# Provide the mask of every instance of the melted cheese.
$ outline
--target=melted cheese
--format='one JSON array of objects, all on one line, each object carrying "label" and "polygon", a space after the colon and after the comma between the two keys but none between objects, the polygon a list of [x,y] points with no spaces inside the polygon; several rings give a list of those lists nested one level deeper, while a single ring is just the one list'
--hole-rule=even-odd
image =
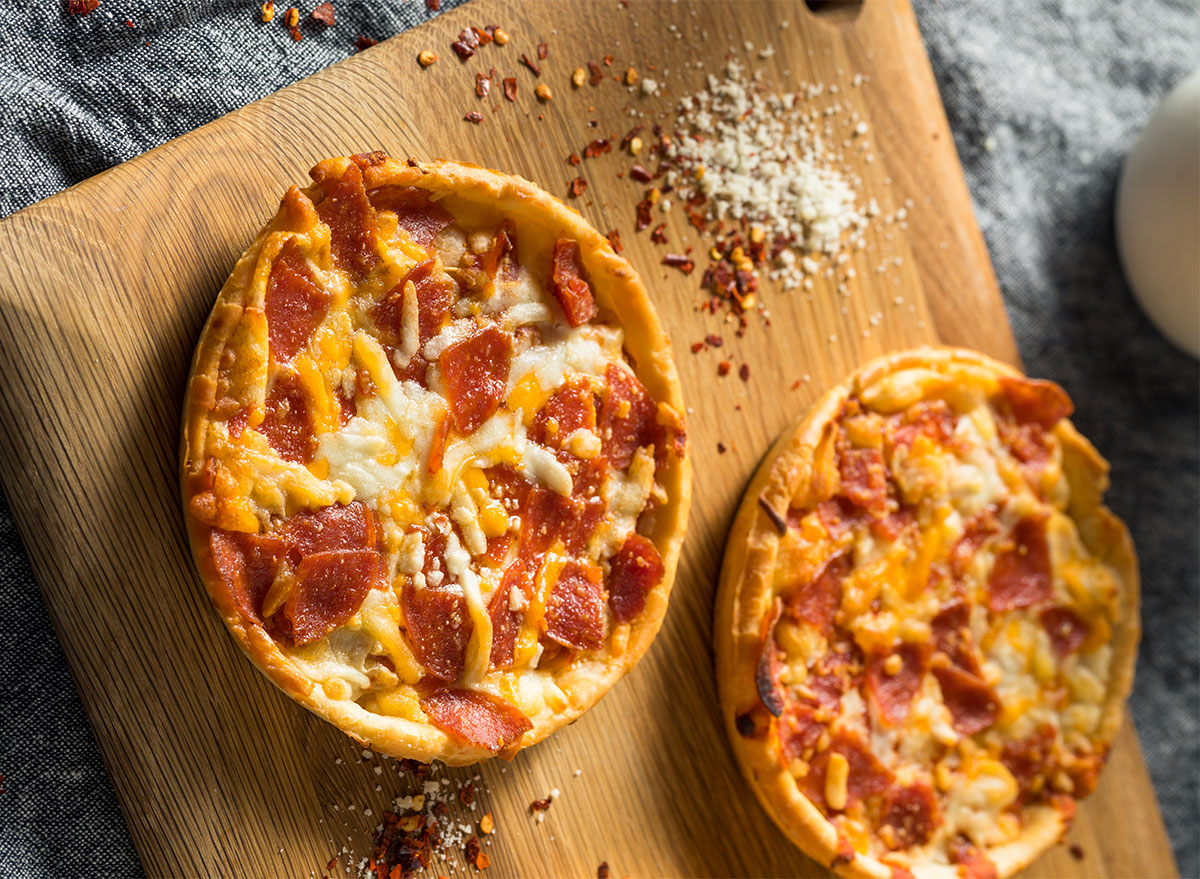
[{"label": "melted cheese", "polygon": [[[234,334],[237,365],[226,380],[225,393],[250,405],[249,427],[233,440],[222,421],[209,424],[206,453],[221,462],[222,526],[252,532],[300,510],[361,501],[374,510],[385,556],[386,588],[371,590],[351,620],[318,642],[284,650],[300,672],[319,684],[331,699],[357,699],[367,709],[423,721],[413,686],[425,674],[407,637],[399,598],[402,587],[461,589],[473,627],[461,684],[510,697],[531,717],[570,706],[569,688],[538,669],[546,599],[561,559],[543,566],[532,602],[517,588],[505,597],[511,609],[526,611],[513,672],[489,672],[492,631],[487,609],[505,569],[505,559],[483,562],[489,540],[520,529],[520,518],[489,495],[484,469],[507,463],[533,484],[568,497],[574,488],[571,473],[553,451],[528,439],[527,430],[550,396],[568,380],[585,375],[600,389],[609,364],[623,363],[623,332],[609,325],[566,326],[546,290],[524,266],[511,279],[506,271],[455,303],[452,321],[420,346],[420,301],[413,282],[402,283],[399,337],[390,350],[380,342],[371,316],[374,305],[419,263],[434,257],[435,269],[474,265],[470,254],[490,246],[492,231],[465,234],[455,223],[437,235],[434,254],[411,240],[392,212],[377,212],[382,261],[368,281],[356,289],[346,273],[331,266],[329,229],[318,223],[308,236],[293,236],[310,258],[309,270],[332,295],[329,312],[288,367],[268,362],[264,294],[273,262],[292,232],[270,236],[259,257],[246,308]],[[514,351],[502,406],[471,434],[438,433],[450,413],[438,357],[489,322],[514,335]],[[610,473],[604,498],[608,511],[584,555],[593,565],[617,552],[656,492],[654,455],[639,449],[627,471]],[[282,459],[254,426],[262,423],[267,388],[281,369],[295,370],[309,404],[316,440],[315,459],[307,466]],[[453,521],[444,554],[428,568],[422,530],[443,513]],[[596,459],[602,447],[596,432],[580,430],[563,439],[563,448],[582,459]],[[415,356],[429,361],[424,385],[396,378]],[[440,469],[430,459],[442,441]],[[348,419],[340,398],[354,400]]]},{"label": "melted cheese", "polygon": [[[849,687],[834,710],[830,730],[854,732],[895,775],[897,784],[926,780],[939,792],[942,821],[927,845],[906,854],[948,865],[948,843],[961,833],[980,846],[1000,845],[1016,838],[1021,828],[1017,781],[999,758],[1004,745],[1055,730],[1059,749],[1091,748],[1107,695],[1112,651],[1105,638],[1118,612],[1119,586],[1115,573],[1086,549],[1074,521],[1062,512],[1068,493],[1057,440],[1049,433],[1050,459],[1041,473],[1031,474],[1006,446],[986,394],[966,391],[929,370],[908,370],[888,377],[862,396],[864,408],[845,418],[841,442],[860,448],[881,448],[897,497],[915,511],[917,524],[892,541],[861,523],[837,544],[811,511],[780,540],[773,580],[777,594],[791,594],[797,583],[812,582],[830,558],[849,549],[853,566],[841,583],[837,625],[852,638],[862,657],[886,656],[900,644],[925,645],[933,641],[932,619],[950,602],[964,596],[970,603],[968,627],[981,661],[981,676],[1000,701],[999,718],[981,732],[968,736],[957,730],[935,674],[924,674],[902,722],[886,722],[870,689]],[[988,583],[1003,536],[1026,517],[1045,518],[1052,581],[1050,604],[1067,606],[1085,620],[1093,633],[1077,651],[1059,658],[1039,615],[1045,604],[993,614],[987,607]],[[781,654],[780,681],[800,698],[814,698],[809,682],[831,647],[813,625],[784,617],[775,628],[775,643]],[[885,418],[931,395],[959,405],[953,436],[944,444],[922,433],[900,446],[889,443]],[[998,535],[988,539],[955,575],[951,556],[972,518],[993,515]],[[868,853],[897,855],[856,818],[835,816],[839,826],[856,828]],[[809,765],[797,758],[792,771],[804,776]],[[1070,787],[1070,781],[1060,774],[1053,783]]]}]

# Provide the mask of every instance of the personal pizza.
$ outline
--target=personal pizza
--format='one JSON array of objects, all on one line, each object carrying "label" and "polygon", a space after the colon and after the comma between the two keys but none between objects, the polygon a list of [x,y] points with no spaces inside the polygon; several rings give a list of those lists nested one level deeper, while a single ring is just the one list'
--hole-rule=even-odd
[{"label": "personal pizza", "polygon": [[1102,503],[1108,465],[1066,419],[1073,406],[1063,390],[969,351],[927,348],[874,360],[824,396],[773,448],[749,487],[729,538],[715,615],[716,660],[723,720],[745,777],[774,820],[809,855],[849,877],[1008,877],[1061,837],[1074,814],[1075,801],[1092,791],[1122,716],[1139,636],[1137,563],[1127,529]]},{"label": "personal pizza", "polygon": [[280,209],[240,260],[220,294],[196,350],[183,416],[182,481],[186,520],[199,572],[231,633],[255,663],[291,696],[369,746],[394,755],[459,764],[518,751],[581,715],[645,652],[663,620],[686,520],[690,485],[680,390],[668,343],[638,275],[581,216],[524,180],[460,163],[400,161],[370,154],[323,161],[312,170],[313,185],[286,191]]}]

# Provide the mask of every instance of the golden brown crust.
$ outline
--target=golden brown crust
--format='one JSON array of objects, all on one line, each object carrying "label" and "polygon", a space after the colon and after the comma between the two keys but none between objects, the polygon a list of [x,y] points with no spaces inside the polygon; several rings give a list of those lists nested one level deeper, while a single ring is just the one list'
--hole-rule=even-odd
[{"label": "golden brown crust", "polygon": [[[1013,368],[967,349],[925,347],[881,357],[866,364],[824,395],[782,434],[762,461],[746,491],[729,534],[719,584],[714,621],[715,661],[720,703],[727,733],[743,774],[772,819],[804,852],[844,876],[891,879],[891,867],[870,856],[838,857],[838,831],[802,793],[777,752],[772,736],[751,738],[738,734],[737,715],[754,698],[754,674],[762,646],[762,622],[773,599],[772,580],[780,534],[762,503],[784,515],[796,498],[824,496],[818,483],[823,468],[812,463],[832,451],[833,429],[846,401],[877,388],[888,377],[916,367],[940,372],[954,365],[977,373],[981,381],[1022,374]],[[1131,688],[1140,629],[1138,613],[1139,578],[1133,544],[1125,525],[1102,504],[1109,466],[1066,419],[1052,429],[1063,449],[1064,471],[1072,492],[1067,514],[1075,521],[1086,548],[1117,571],[1122,587],[1120,611],[1112,638],[1113,658],[1098,738],[1110,743],[1121,722],[1124,702]],[[1013,875],[1062,837],[1068,826],[1059,810],[1046,807],[1030,810],[1017,841],[986,851],[1001,878]],[[917,878],[949,875],[946,866],[909,867]]]},{"label": "golden brown crust", "polygon": [[[311,201],[321,181],[340,176],[353,159],[344,157],[323,160],[309,172],[316,184],[305,191],[291,186],[276,214],[241,257],[219,294],[196,349],[185,398],[181,436],[181,488],[195,562],[212,600],[240,648],[282,690],[359,741],[384,753],[426,761],[438,759],[452,765],[469,764],[494,755],[489,751],[457,741],[430,724],[370,713],[353,701],[333,699],[302,673],[258,623],[243,616],[218,574],[208,544],[209,527],[186,511],[203,482],[205,428],[217,395],[219,362],[242,316],[245,293],[263,267],[261,256],[270,238],[280,231],[309,231],[319,223]],[[577,213],[527,180],[470,164],[448,161],[402,161],[383,157],[361,169],[367,191],[384,186],[416,187],[454,199],[455,210],[476,208],[488,217],[512,217],[521,233],[521,264],[548,264],[556,238],[576,239],[601,317],[621,326],[634,372],[655,400],[682,414],[685,405],[669,342],[642,282],[630,264],[614,252],[609,242]],[[642,657],[662,625],[685,531],[690,500],[690,458],[684,454],[670,457],[654,476],[668,500],[655,510],[650,537],[661,556],[665,575],[647,596],[645,609],[631,625],[624,651],[594,673],[572,681],[569,704],[564,710],[540,713],[514,751],[532,744],[579,717]]]}]

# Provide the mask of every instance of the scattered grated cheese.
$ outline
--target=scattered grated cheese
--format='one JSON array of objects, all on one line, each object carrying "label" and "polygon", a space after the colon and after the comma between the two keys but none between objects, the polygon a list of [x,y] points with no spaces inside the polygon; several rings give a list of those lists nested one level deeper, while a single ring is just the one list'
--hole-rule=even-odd
[{"label": "scattered grated cheese", "polygon": [[[721,79],[710,74],[706,88],[682,100],[677,109],[677,136],[667,148],[667,183],[678,192],[679,200],[702,205],[707,222],[744,221],[765,231],[774,254],[772,277],[780,279],[788,290],[800,286],[804,276],[816,274],[820,260],[831,259],[848,244],[856,247],[868,222],[865,210],[859,208],[856,188],[862,181],[841,172],[842,156],[827,143],[806,100],[824,91],[819,85],[809,85],[804,94],[770,92],[755,79],[748,79],[741,64],[730,60]],[[865,134],[865,123],[860,123],[854,133]]]}]

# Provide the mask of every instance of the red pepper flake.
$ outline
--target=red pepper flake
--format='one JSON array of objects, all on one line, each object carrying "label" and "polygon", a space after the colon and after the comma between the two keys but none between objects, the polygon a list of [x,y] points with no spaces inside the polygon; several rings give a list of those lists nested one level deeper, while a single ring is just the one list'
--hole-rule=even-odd
[{"label": "red pepper flake", "polygon": [[612,151],[612,146],[611,142],[605,139],[597,139],[586,145],[584,152],[584,158],[595,158],[601,155]]},{"label": "red pepper flake", "polygon": [[694,342],[690,347],[691,353],[696,354],[705,348],[705,344],[702,340],[698,342]]},{"label": "red pepper flake", "polygon": [[619,230],[615,228],[607,232],[607,237],[614,251],[619,255],[623,253],[623,246],[621,242]]},{"label": "red pepper flake", "polygon": [[293,26],[289,30],[290,35],[295,42],[300,42],[303,38],[301,31],[298,27]]},{"label": "red pepper flake", "polygon": [[481,846],[478,836],[473,834],[468,840],[465,847],[465,855],[468,862],[474,864],[481,853]]},{"label": "red pepper flake", "polygon": [[402,758],[399,762],[399,770],[415,775],[420,779],[425,777],[428,773],[429,769],[429,765],[410,758]]},{"label": "red pepper flake", "polygon": [[335,26],[335,14],[333,6],[331,2],[323,2],[316,6],[310,14],[312,19],[329,27]]},{"label": "red pepper flake", "polygon": [[648,183],[653,179],[653,175],[647,169],[640,165],[634,165],[629,172],[630,178],[640,183]]},{"label": "red pepper flake", "polygon": [[1077,844],[1072,844],[1068,847],[1068,851],[1072,858],[1078,861],[1082,861],[1085,855],[1083,849]]},{"label": "red pepper flake", "polygon": [[668,244],[668,239],[666,233],[666,223],[664,222],[656,226],[651,232],[651,238],[652,242],[660,244]]},{"label": "red pepper flake", "polygon": [[695,267],[694,261],[690,257],[680,254],[666,254],[662,260],[662,264],[668,266],[677,268],[686,275],[690,275]]},{"label": "red pepper flake", "polygon": [[527,54],[522,53],[520,60],[525,66],[537,76],[541,76],[541,67],[529,58]]},{"label": "red pepper flake", "polygon": [[473,111],[464,115],[463,119],[473,124],[478,125],[483,121],[483,115],[477,111]]},{"label": "red pepper flake", "polygon": [[491,82],[488,76],[483,73],[477,73],[475,79],[475,92],[477,96],[481,98],[485,97],[489,94]]},{"label": "red pepper flake", "polygon": [[550,807],[552,803],[552,798],[548,797],[543,799],[533,801],[530,805],[530,812],[534,814],[541,812],[546,812]]},{"label": "red pepper flake", "polygon": [[600,864],[597,869],[597,879],[610,879],[611,873],[608,863],[605,861]]},{"label": "red pepper flake", "polygon": [[587,61],[590,74],[589,79],[590,85],[595,86],[599,85],[604,80],[604,75],[598,63],[593,60]]},{"label": "red pepper flake", "polygon": [[428,10],[435,12],[440,11],[440,4],[441,0],[425,0],[425,4]]},{"label": "red pepper flake", "polygon": [[748,382],[750,375],[750,366],[744,362],[739,369],[739,377],[744,382]]},{"label": "red pepper flake", "polygon": [[97,9],[99,5],[99,0],[68,0],[67,5],[67,13],[74,15],[85,16]]},{"label": "red pepper flake", "polygon": [[605,66],[611,67],[615,57],[611,55],[607,55],[603,58]]},{"label": "red pepper flake", "polygon": [[508,77],[503,79],[503,90],[505,98],[511,102],[515,102],[517,91],[517,82],[515,77]]},{"label": "red pepper flake", "polygon": [[724,443],[717,441],[717,450],[719,454],[726,454],[727,448]]},{"label": "red pepper flake", "polygon": [[587,188],[587,181],[581,177],[577,177],[570,183],[569,190],[570,197],[579,197]]},{"label": "red pepper flake", "polygon": [[[385,810],[382,822],[373,837],[373,856],[367,860],[369,874],[376,879],[404,879],[418,869],[428,867],[435,850],[442,842],[441,827],[437,820],[429,821],[427,815],[416,812],[401,814]],[[336,863],[337,855],[330,863]]]},{"label": "red pepper flake", "polygon": [[461,803],[465,806],[469,807],[475,802],[475,790],[473,782],[469,782],[459,790],[459,798]]},{"label": "red pepper flake", "polygon": [[726,360],[722,360],[718,365],[718,374],[721,378],[727,376],[731,370],[732,364]]},{"label": "red pepper flake", "polygon": [[627,149],[634,138],[643,130],[644,126],[640,124],[633,128],[623,136],[620,146],[622,150]]},{"label": "red pepper flake", "polygon": [[574,166],[580,165],[582,160],[579,155],[572,153],[567,159],[568,163]]},{"label": "red pepper flake", "polygon": [[493,33],[473,26],[471,29],[475,35],[480,46],[486,45],[492,42],[494,38]]},{"label": "red pepper flake", "polygon": [[723,345],[723,339],[721,336],[714,334],[708,334],[705,339],[707,345],[718,348]]},{"label": "red pepper flake", "polygon": [[378,41],[372,38],[361,35],[356,38],[355,43],[354,43],[356,51],[360,52],[376,45]]},{"label": "red pepper flake", "polygon": [[539,60],[546,60],[548,56],[548,45],[546,42],[542,42],[537,45],[537,56]]},{"label": "red pepper flake", "polygon": [[640,232],[648,227],[651,222],[651,214],[652,204],[649,197],[645,197],[636,205],[636,230]]},{"label": "red pepper flake", "polygon": [[473,30],[469,29],[463,29],[458,35],[458,39],[451,44],[451,48],[462,61],[466,61],[473,56],[478,45],[478,40]]}]

